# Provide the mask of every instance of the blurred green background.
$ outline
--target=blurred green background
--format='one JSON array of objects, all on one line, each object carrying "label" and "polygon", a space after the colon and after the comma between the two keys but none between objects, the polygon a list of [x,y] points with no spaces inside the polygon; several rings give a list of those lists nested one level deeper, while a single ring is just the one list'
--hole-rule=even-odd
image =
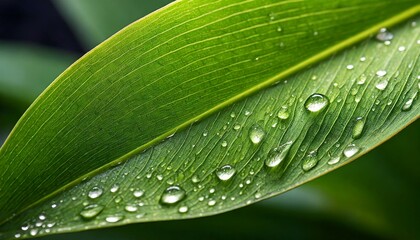
[{"label": "blurred green background", "polygon": [[[120,227],[44,237],[41,239],[231,239],[420,239],[420,176],[419,172],[420,146],[420,124],[415,122],[398,135],[360,159],[338,170],[301,187],[274,198],[240,209],[216,216],[192,220],[136,224]],[[19,118],[34,99],[67,67],[80,56],[128,24],[170,2],[169,0],[155,0],[151,1],[139,0],[67,0],[41,1],[23,0],[19,1],[3,0],[0,3],[0,144],[4,141]]]}]

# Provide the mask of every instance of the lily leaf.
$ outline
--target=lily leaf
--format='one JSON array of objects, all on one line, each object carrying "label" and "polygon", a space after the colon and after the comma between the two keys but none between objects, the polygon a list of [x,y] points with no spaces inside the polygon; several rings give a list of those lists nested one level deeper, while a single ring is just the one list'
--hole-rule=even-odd
[{"label": "lily leaf", "polygon": [[[308,66],[388,25],[417,14],[420,8],[412,1],[336,1],[332,3],[321,1],[268,1],[178,1],[124,29],[81,59],[66,71],[39,97],[22,118],[0,151],[0,204],[3,236],[25,237],[146,221],[189,218],[210,215],[241,207],[288,190],[349,162],[387,139],[418,117],[420,108],[416,101],[419,88],[419,27],[408,24],[390,32],[382,31],[378,38],[387,42],[368,41],[312,68]],[[280,80],[302,69],[306,70],[284,81]],[[276,83],[272,88],[260,90]]]}]

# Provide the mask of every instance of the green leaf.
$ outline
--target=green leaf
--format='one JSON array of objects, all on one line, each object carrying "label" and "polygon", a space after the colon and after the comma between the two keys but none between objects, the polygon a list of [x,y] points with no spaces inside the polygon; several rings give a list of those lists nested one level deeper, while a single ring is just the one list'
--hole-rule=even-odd
[{"label": "green leaf", "polygon": [[69,54],[38,46],[34,46],[23,44],[4,42],[0,42],[0,99],[10,105],[15,105],[27,107],[52,81],[77,58]]},{"label": "green leaf", "polygon": [[[412,2],[375,1],[331,2],[330,3],[290,1],[228,1],[205,3],[179,1],[126,28],[80,60],[60,76],[26,113],[0,151],[1,187],[0,203],[3,234],[39,235],[117,225],[135,222],[198,217],[227,211],[278,194],[334,169],[361,155],[419,117],[419,106],[415,100],[418,88],[419,27],[407,26],[394,31],[395,37],[391,45],[369,41],[271,88],[254,93],[344,47],[354,43],[380,28],[418,13],[419,7]],[[321,104],[310,104],[305,100],[315,93],[324,94],[329,103],[321,112],[309,112],[304,106],[314,111]],[[353,130],[359,116],[364,120],[364,126],[360,135]],[[268,158],[278,157],[267,165],[274,166],[280,155],[285,156],[276,167],[265,167]],[[171,195],[161,198],[165,190],[172,185]],[[161,143],[176,130],[188,128]],[[30,231],[19,231],[20,225],[30,225]],[[43,229],[36,227],[38,221],[48,227]],[[196,124],[190,125],[203,117],[209,117]],[[169,203],[180,199],[180,203],[173,206]],[[12,213],[22,213],[11,220]],[[90,179],[78,184],[86,176]]]},{"label": "green leaf", "polygon": [[74,0],[70,1],[64,0],[54,0],[55,4],[67,19],[70,24],[76,31],[87,47],[91,47],[95,46],[128,24],[165,5],[171,2],[171,0],[155,0],[151,1],[123,0],[116,1],[110,0]]}]

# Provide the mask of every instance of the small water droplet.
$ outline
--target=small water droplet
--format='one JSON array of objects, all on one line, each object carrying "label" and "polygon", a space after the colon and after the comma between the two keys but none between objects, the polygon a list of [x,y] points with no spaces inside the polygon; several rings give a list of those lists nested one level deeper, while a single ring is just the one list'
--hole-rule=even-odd
[{"label": "small water droplet", "polygon": [[20,238],[21,236],[21,234],[19,233],[17,233],[13,236],[16,238]]},{"label": "small water droplet", "polygon": [[235,168],[230,165],[225,165],[221,167],[216,171],[216,173],[217,177],[222,181],[227,181],[232,178],[236,171]]},{"label": "small water droplet", "polygon": [[124,209],[125,209],[125,211],[132,213],[132,212],[136,212],[138,209],[139,208],[135,205],[133,204],[130,204],[126,205]]},{"label": "small water droplet", "polygon": [[38,216],[39,220],[43,221],[46,220],[46,215],[45,214],[41,214]]},{"label": "small water droplet", "polygon": [[57,204],[53,204],[52,203],[51,208],[53,208],[53,209],[57,207]]},{"label": "small water droplet", "polygon": [[139,198],[143,196],[144,195],[144,191],[139,189],[138,189],[134,191],[133,194],[134,197]]},{"label": "small water droplet", "polygon": [[382,77],[386,75],[388,73],[384,70],[378,70],[376,73],[376,74],[378,77]]},{"label": "small water droplet", "polygon": [[178,212],[181,213],[187,213],[189,209],[188,206],[181,206],[180,208],[179,206]]},{"label": "small water droplet", "polygon": [[358,85],[363,85],[365,82],[367,78],[366,75],[362,74],[359,78],[357,82]]},{"label": "small water droplet", "polygon": [[401,109],[403,110],[401,111],[407,111],[411,110],[412,106],[414,102],[417,98],[418,92],[416,92],[413,94],[406,100]]},{"label": "small water droplet", "polygon": [[386,28],[384,28],[380,29],[380,30],[376,36],[376,39],[382,42],[389,41],[391,41],[393,39],[394,35],[387,30]]},{"label": "small water droplet", "polygon": [[319,112],[326,108],[327,107],[329,103],[329,99],[324,95],[316,93],[308,97],[308,99],[306,100],[304,105],[307,110],[311,112]]},{"label": "small water droplet", "polygon": [[232,112],[230,115],[231,118],[235,118],[236,116],[235,112]]},{"label": "small water droplet", "polygon": [[337,157],[332,158],[327,162],[330,166],[331,165],[337,164],[340,160],[340,157],[339,156]]},{"label": "small water droplet", "polygon": [[353,156],[359,152],[360,150],[360,148],[354,144],[351,144],[347,146],[343,151],[344,157],[345,155],[348,159],[349,158]]},{"label": "small water droplet", "polygon": [[196,175],[192,176],[192,179],[191,179],[193,183],[197,183],[201,181],[199,177]]},{"label": "small water droplet", "polygon": [[221,144],[222,147],[227,147],[228,144],[227,141],[223,141]]},{"label": "small water droplet", "polygon": [[278,26],[277,28],[277,32],[282,32],[283,30],[281,26]]},{"label": "small water droplet", "polygon": [[349,70],[353,70],[354,69],[354,65],[352,65],[350,64],[345,67]]},{"label": "small water droplet", "polygon": [[110,191],[113,193],[117,192],[119,189],[119,185],[118,184],[114,184],[111,188]]},{"label": "small water droplet", "polygon": [[124,219],[124,215],[116,214],[118,215],[114,215],[108,216],[104,219],[109,223],[114,223],[122,221]]},{"label": "small water droplet", "polygon": [[384,80],[379,81],[375,86],[377,89],[382,91],[385,90],[388,85],[388,80],[386,79],[382,79]]},{"label": "small water droplet", "polygon": [[88,193],[88,197],[92,199],[95,199],[101,196],[103,192],[103,189],[98,187],[93,187]]},{"label": "small water droplet", "polygon": [[289,114],[287,110],[288,110],[287,107],[288,106],[283,106],[280,110],[277,115],[278,117],[279,118],[283,120],[285,120],[289,118]]},{"label": "small water droplet", "polygon": [[402,52],[406,50],[406,47],[404,46],[400,46],[398,49],[398,51]]},{"label": "small water droplet", "polygon": [[271,150],[265,162],[266,166],[271,168],[276,167],[285,159],[293,143],[292,141],[288,141],[280,146],[275,148]]},{"label": "small water droplet", "polygon": [[29,224],[28,223],[24,223],[21,227],[21,228],[23,231],[27,231],[29,228]]},{"label": "small water droplet", "polygon": [[104,207],[100,205],[94,204],[84,207],[83,209],[80,213],[80,215],[83,219],[88,220],[89,220],[97,216],[103,211]]},{"label": "small water droplet", "polygon": [[302,165],[302,169],[306,172],[311,170],[312,169],[317,165],[318,161],[317,157],[316,159],[317,152],[315,151],[311,151],[306,157],[303,161]]},{"label": "small water droplet", "polygon": [[248,116],[252,114],[250,111],[246,110],[244,114],[246,116]]},{"label": "small water droplet", "polygon": [[251,126],[249,133],[249,137],[253,144],[259,144],[263,139],[266,133],[265,132],[260,125],[256,124],[255,124]]},{"label": "small water droplet", "polygon": [[241,125],[237,124],[235,124],[233,128],[235,130],[239,130],[241,127]]},{"label": "small water droplet", "polygon": [[360,58],[360,60],[361,62],[365,62],[366,60],[366,56],[365,58],[364,56]]},{"label": "small water droplet", "polygon": [[162,195],[160,201],[162,204],[166,204],[171,205],[179,202],[185,198],[186,194],[185,190],[184,190],[180,187],[176,185],[172,185],[174,186],[171,186],[166,189],[165,190]]},{"label": "small water droplet", "polygon": [[211,200],[208,201],[208,206],[212,206],[216,205],[216,200],[211,199]]},{"label": "small water droplet", "polygon": [[36,236],[37,235],[39,230],[34,228],[35,229],[31,229],[30,231],[30,235],[32,236]]},{"label": "small water droplet", "polygon": [[364,130],[365,122],[364,118],[362,117],[357,117],[355,121],[355,123],[352,132],[352,138],[355,139],[359,139],[362,135]]}]

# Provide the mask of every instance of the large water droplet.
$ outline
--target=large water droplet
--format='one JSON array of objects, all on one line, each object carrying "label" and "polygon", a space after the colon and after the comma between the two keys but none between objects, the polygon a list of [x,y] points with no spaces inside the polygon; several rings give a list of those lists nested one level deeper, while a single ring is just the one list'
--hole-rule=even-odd
[{"label": "large water droplet", "polygon": [[139,198],[143,196],[144,195],[144,191],[139,189],[138,189],[134,191],[133,194],[134,197]]},{"label": "large water droplet", "polygon": [[176,185],[174,185],[169,187],[163,192],[163,193],[160,200],[162,204],[167,204],[169,205],[177,203],[184,199],[186,195],[186,192],[180,187]]},{"label": "large water droplet", "polygon": [[340,157],[338,156],[333,158],[332,158],[327,162],[329,165],[333,165],[338,163],[340,161]]},{"label": "large water droplet", "polygon": [[84,219],[89,220],[95,217],[101,213],[103,211],[104,207],[100,205],[94,204],[86,206],[80,213],[80,216]]},{"label": "large water droplet", "polygon": [[89,191],[88,196],[89,198],[93,199],[97,198],[101,196],[103,192],[103,189],[98,187],[94,187]]},{"label": "large water droplet", "polygon": [[410,96],[405,102],[402,107],[402,111],[407,111],[411,110],[413,104],[417,97],[418,93],[419,92],[416,92]]},{"label": "large water droplet", "polygon": [[382,42],[389,41],[391,41],[393,39],[394,35],[387,30],[386,28],[384,28],[380,29],[380,30],[376,36],[376,39]]},{"label": "large water droplet", "polygon": [[249,133],[249,137],[253,144],[259,144],[263,139],[266,133],[265,132],[262,127],[258,124],[255,124],[251,126]]},{"label": "large water droplet", "polygon": [[235,168],[230,165],[225,165],[221,167],[220,167],[216,172],[217,177],[221,180],[223,181],[227,181],[232,178],[232,177],[235,173],[236,172]]},{"label": "large water droplet", "polygon": [[307,110],[311,112],[319,112],[326,108],[327,107],[329,103],[329,99],[324,95],[316,93],[308,97],[308,99],[306,100],[304,105]]},{"label": "large water droplet", "polygon": [[353,156],[359,152],[360,150],[360,148],[354,144],[351,144],[347,146],[343,151],[344,156],[348,157],[349,158]]},{"label": "large water droplet", "polygon": [[386,79],[382,79],[384,80],[379,81],[375,86],[377,89],[382,91],[385,90],[388,85],[388,80]]},{"label": "large water droplet", "polygon": [[365,124],[365,121],[363,117],[357,117],[355,121],[355,123],[352,132],[352,137],[353,139],[357,139],[361,137],[362,136]]},{"label": "large water droplet", "polygon": [[315,156],[317,155],[316,151],[311,151],[308,155],[304,160],[302,164],[302,168],[305,172],[309,171],[315,167],[317,165],[318,161],[317,157]]},{"label": "large water droplet", "polygon": [[293,143],[294,142],[290,141],[283,144],[282,145],[271,150],[265,162],[266,166],[272,168],[278,166],[286,157]]},{"label": "large water droplet", "polygon": [[109,223],[114,223],[119,222],[124,219],[124,215],[116,214],[118,215],[114,215],[108,216],[104,219]]}]

